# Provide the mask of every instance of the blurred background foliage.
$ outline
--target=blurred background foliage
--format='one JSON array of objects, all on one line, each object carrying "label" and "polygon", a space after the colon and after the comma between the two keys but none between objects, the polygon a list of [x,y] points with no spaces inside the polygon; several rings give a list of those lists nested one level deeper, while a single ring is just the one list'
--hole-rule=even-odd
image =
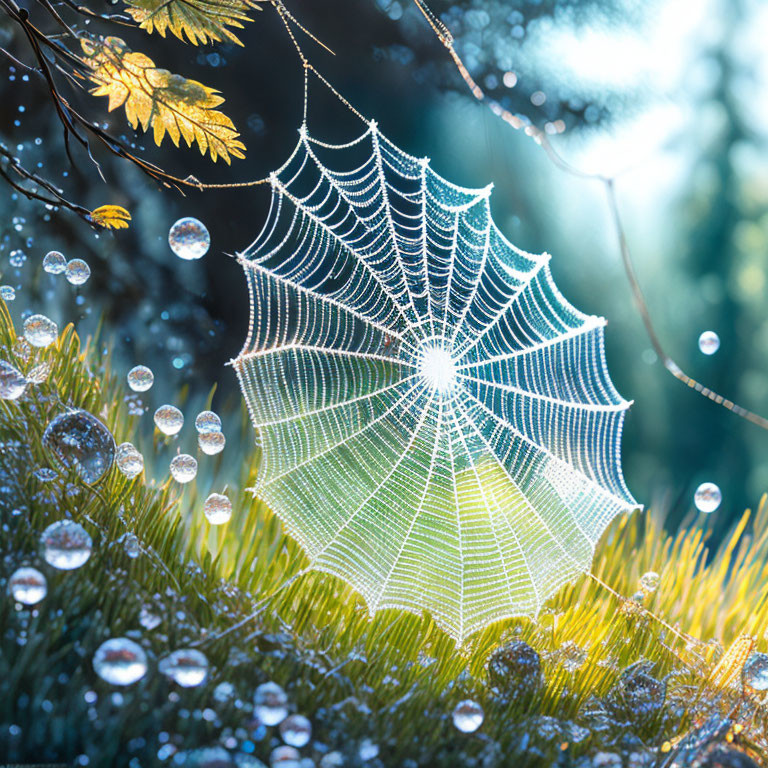
[{"label": "blurred background foliage", "polygon": [[[768,413],[768,303],[765,278],[768,255],[768,157],[765,152],[768,57],[761,32],[768,24],[768,6],[759,0],[435,0],[431,8],[455,34],[456,48],[479,84],[508,110],[546,130],[558,151],[577,167],[615,176],[628,236],[651,312],[668,353],[690,374],[751,410]],[[295,0],[289,9],[337,54],[333,57],[309,41],[302,44],[315,66],[367,117],[377,119],[382,130],[408,153],[430,156],[438,173],[465,186],[496,184],[492,204],[496,221],[514,243],[530,251],[550,251],[555,279],[566,297],[581,310],[608,317],[607,355],[614,382],[625,397],[634,399],[623,442],[625,472],[634,496],[680,520],[691,508],[694,488],[708,479],[724,490],[719,525],[724,526],[768,489],[768,435],[691,392],[666,373],[656,359],[632,302],[601,183],[571,176],[556,168],[524,130],[515,131],[473,99],[419,10],[406,0]],[[160,190],[126,163],[100,156],[106,184],[82,152],[71,167],[42,83],[4,57],[0,94],[0,139],[31,167],[66,187],[71,197],[92,209],[105,202],[123,205],[133,213],[132,228],[117,235],[97,234],[72,215],[45,210],[4,190],[0,196],[0,266],[3,282],[25,290],[10,307],[17,321],[24,311],[43,311],[61,324],[74,319],[81,334],[93,330],[102,318],[120,369],[144,362],[156,372],[151,409],[184,388],[201,399],[216,382],[215,407],[240,419],[235,375],[221,366],[240,351],[248,319],[247,293],[239,266],[222,254],[244,249],[256,235],[270,198],[265,188],[179,194]],[[216,183],[260,178],[282,162],[295,144],[301,115],[301,66],[276,15],[269,7],[240,33],[244,48],[225,43],[201,48],[122,27],[117,33],[166,68],[218,88],[249,151],[245,159],[217,168],[194,152],[153,146],[147,136],[131,134],[121,111],[107,116],[102,102],[81,92],[70,97],[168,171]],[[309,128],[319,139],[345,140],[360,131],[356,119],[328,94],[314,87],[310,94]],[[182,215],[199,217],[211,231],[213,249],[201,262],[182,262],[167,248],[167,228]],[[40,270],[42,257],[51,247],[87,260],[94,275],[81,292]],[[699,353],[696,340],[703,330],[716,330],[723,344],[712,358]],[[16,32],[2,22],[0,46],[22,57]],[[10,266],[10,252],[21,249],[28,257],[22,267]]]}]

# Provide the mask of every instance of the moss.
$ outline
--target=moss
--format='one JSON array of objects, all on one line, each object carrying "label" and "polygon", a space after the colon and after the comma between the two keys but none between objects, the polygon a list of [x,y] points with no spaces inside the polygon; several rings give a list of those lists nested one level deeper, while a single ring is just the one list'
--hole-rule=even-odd
[{"label": "moss", "polygon": [[[0,401],[2,508],[2,580],[24,563],[43,568],[49,583],[48,596],[33,610],[20,610],[8,596],[0,602],[0,760],[72,762],[87,754],[91,765],[147,765],[205,758],[188,750],[217,745],[234,753],[253,753],[265,761],[278,742],[276,729],[264,729],[253,719],[252,698],[257,685],[271,679],[286,688],[292,708],[313,720],[313,745],[302,752],[319,760],[324,749],[340,749],[350,766],[361,762],[360,743],[367,738],[380,750],[366,765],[505,765],[573,764],[602,753],[649,765],[674,753],[676,740],[714,715],[738,720],[743,730],[722,719],[718,738],[759,746],[764,737],[765,717],[741,691],[740,684],[718,689],[708,678],[722,650],[743,634],[756,635],[761,647],[768,613],[768,505],[763,502],[754,518],[747,512],[722,544],[708,550],[706,519],[698,519],[672,536],[649,513],[637,513],[611,525],[596,552],[593,573],[564,588],[550,601],[537,622],[514,620],[491,625],[460,649],[428,617],[385,611],[370,620],[361,599],[342,582],[323,574],[300,575],[308,561],[271,512],[243,491],[233,493],[234,515],[228,526],[209,526],[194,489],[125,478],[115,468],[94,488],[59,467],[59,479],[44,484],[32,474],[39,467],[54,466],[41,441],[45,425],[67,405],[87,410],[105,421],[119,444],[135,435],[138,417],[129,414],[122,385],[94,344],[83,346],[71,326],[63,331],[54,347],[20,356],[13,324],[3,304],[0,310],[0,356],[26,372],[43,362],[51,365],[51,375],[16,401]],[[126,635],[141,642],[150,655],[150,672],[138,683],[123,690],[108,686],[91,669],[92,653],[105,638]],[[94,554],[82,568],[68,572],[41,566],[37,542],[43,527],[67,516],[85,525],[94,540]],[[179,689],[157,672],[156,660],[170,651],[197,643],[212,664],[208,682],[194,689]],[[513,640],[533,648],[540,657],[542,685],[528,674],[523,689],[485,672],[493,651]],[[450,721],[454,705],[469,697],[482,704],[486,719],[477,734],[461,734]],[[617,596],[634,594],[645,571],[660,573],[660,588],[640,606]],[[243,456],[240,489],[251,485],[258,457]],[[140,557],[129,558],[121,539],[129,531],[140,538]],[[649,615],[648,611],[696,638],[687,642]],[[149,630],[140,621],[142,610],[156,614],[160,624]],[[514,662],[494,665],[514,677]],[[221,682],[232,683],[234,694],[225,699]],[[232,630],[259,605],[258,615]]]}]

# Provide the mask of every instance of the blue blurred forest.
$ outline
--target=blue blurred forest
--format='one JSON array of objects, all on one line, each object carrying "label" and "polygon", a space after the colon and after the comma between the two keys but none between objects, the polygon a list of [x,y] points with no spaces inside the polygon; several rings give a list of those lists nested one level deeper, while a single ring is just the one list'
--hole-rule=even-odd
[{"label": "blue blurred forest", "polygon": [[[749,409],[768,413],[768,163],[766,122],[768,99],[768,4],[755,0],[461,0],[435,0],[431,8],[455,34],[456,48],[479,84],[510,111],[544,129],[559,152],[579,169],[614,176],[629,241],[655,326],[669,354],[691,375]],[[438,173],[467,187],[494,183],[494,218],[513,242],[526,250],[551,252],[554,277],[565,296],[581,310],[607,317],[607,362],[620,393],[636,402],[626,422],[623,449],[626,480],[637,499],[679,521],[692,510],[693,489],[704,480],[719,484],[724,499],[713,525],[721,529],[768,489],[768,434],[686,389],[662,368],[648,341],[623,271],[603,184],[560,171],[524,130],[514,130],[473,99],[418,9],[406,0],[294,2],[292,10],[336,55],[304,42],[313,62],[356,107],[408,153],[430,156]],[[12,312],[45,311],[61,324],[76,317],[79,331],[94,331],[103,317],[104,340],[113,340],[118,370],[141,362],[153,367],[160,392],[170,396],[186,385],[191,396],[203,397],[216,382],[218,409],[240,409],[235,376],[223,364],[238,353],[245,335],[249,304],[239,266],[224,255],[245,248],[257,234],[269,200],[264,188],[179,194],[161,189],[113,156],[100,157],[106,185],[81,150],[71,165],[41,84],[4,59],[1,100],[0,140],[92,209],[106,201],[127,206],[135,218],[129,231],[98,236],[74,216],[53,213],[6,190],[0,196],[0,265],[3,283],[20,287]],[[262,13],[241,34],[245,47],[225,44],[199,49],[169,38],[162,46],[162,65],[220,89],[248,148],[247,159],[227,167],[130,133],[119,110],[107,116],[102,104],[90,103],[89,110],[164,168],[217,183],[259,178],[282,162],[294,145],[301,116],[302,68],[274,14]],[[335,142],[358,134],[359,122],[319,88],[310,92],[309,124],[315,136]],[[167,249],[168,226],[181,216],[198,216],[211,231],[212,251],[198,263],[182,262]],[[85,298],[38,269],[43,253],[52,248],[86,259],[94,272]],[[704,330],[716,331],[722,342],[716,355],[703,356],[696,341]],[[13,52],[17,41],[0,25],[0,44]],[[10,265],[12,251],[28,255],[21,267]]]}]

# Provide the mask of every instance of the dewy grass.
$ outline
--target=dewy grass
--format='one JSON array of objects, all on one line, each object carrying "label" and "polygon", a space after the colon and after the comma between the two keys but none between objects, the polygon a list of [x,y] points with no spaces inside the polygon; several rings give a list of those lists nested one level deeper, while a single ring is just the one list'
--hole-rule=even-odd
[{"label": "dewy grass", "polygon": [[[314,747],[304,751],[319,761],[324,749],[340,749],[351,766],[362,762],[360,744],[366,738],[379,749],[368,765],[457,765],[483,759],[487,765],[514,765],[575,764],[583,756],[604,752],[662,761],[677,749],[677,740],[716,714],[725,720],[725,737],[757,753],[766,746],[764,711],[742,686],[738,667],[732,687],[718,687],[709,675],[724,651],[743,634],[756,637],[756,650],[764,649],[768,614],[768,505],[763,501],[754,517],[747,512],[721,544],[708,549],[706,517],[671,536],[649,512],[621,518],[605,533],[594,556],[593,574],[629,599],[645,571],[660,573],[659,589],[642,603],[621,601],[587,576],[564,588],[547,604],[536,622],[521,618],[491,625],[460,648],[427,616],[387,610],[370,619],[362,599],[339,580],[319,572],[299,576],[287,589],[277,590],[308,564],[271,511],[244,491],[255,479],[258,451],[237,459],[242,469],[238,488],[228,488],[235,512],[227,526],[211,527],[202,513],[204,494],[168,481],[158,486],[122,476],[115,467],[93,488],[56,465],[41,443],[46,424],[66,407],[84,408],[105,422],[118,442],[135,439],[138,417],[128,414],[125,385],[93,344],[84,345],[70,326],[50,348],[20,355],[12,322],[4,304],[0,309],[0,357],[26,373],[43,362],[52,364],[49,378],[15,401],[0,401],[2,512],[2,583],[23,563],[42,569],[48,580],[48,595],[35,609],[20,609],[7,594],[0,601],[0,760],[72,762],[85,753],[93,765],[149,765],[201,758],[188,750],[214,746],[268,760],[277,729],[265,730],[253,721],[252,696],[257,685],[271,679],[287,689],[292,708],[312,719]],[[90,664],[94,651],[106,638],[120,636],[134,638],[150,653],[150,671],[138,684],[117,690],[98,678]],[[49,523],[69,517],[83,524],[94,539],[94,554],[81,569],[65,572],[46,567],[38,553],[39,534]],[[527,642],[541,657],[544,684],[510,696],[491,684],[486,668],[493,651],[513,639]],[[196,642],[209,658],[212,670],[204,686],[179,689],[157,672],[157,658]],[[666,688],[663,706],[637,714],[635,694],[624,684],[628,667],[640,661],[646,673]],[[450,721],[454,705],[470,697],[485,710],[485,722],[476,734],[461,734]],[[214,639],[270,596],[258,617],[235,632]],[[136,560],[127,556],[121,538],[128,532],[138,536],[142,551]],[[686,643],[657,623],[647,610],[696,639]],[[40,467],[56,467],[60,479],[44,484],[32,474]],[[231,699],[212,695],[222,681],[235,686]],[[159,620],[150,630],[147,613]]]}]

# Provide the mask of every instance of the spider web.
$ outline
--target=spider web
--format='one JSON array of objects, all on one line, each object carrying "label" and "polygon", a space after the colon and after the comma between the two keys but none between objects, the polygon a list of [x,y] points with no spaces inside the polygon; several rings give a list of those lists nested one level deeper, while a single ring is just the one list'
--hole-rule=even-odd
[{"label": "spider web", "polygon": [[620,466],[620,438],[627,402],[618,395],[610,380],[604,359],[602,318],[582,314],[565,301],[552,281],[547,256],[525,253],[508,242],[491,219],[489,190],[465,189],[447,182],[430,168],[428,159],[412,158],[386,139],[372,121],[363,135],[348,144],[332,145],[313,139],[302,125],[299,141],[288,161],[270,177],[272,200],[268,218],[257,240],[240,257],[252,298],[250,331],[242,352],[233,363],[264,453],[254,492],[280,516],[288,533],[305,548],[312,568],[342,577],[363,595],[371,613],[388,607],[428,613],[459,642],[493,621],[512,616],[535,616],[547,597],[590,567],[596,542],[614,515],[638,507],[624,484]]}]

